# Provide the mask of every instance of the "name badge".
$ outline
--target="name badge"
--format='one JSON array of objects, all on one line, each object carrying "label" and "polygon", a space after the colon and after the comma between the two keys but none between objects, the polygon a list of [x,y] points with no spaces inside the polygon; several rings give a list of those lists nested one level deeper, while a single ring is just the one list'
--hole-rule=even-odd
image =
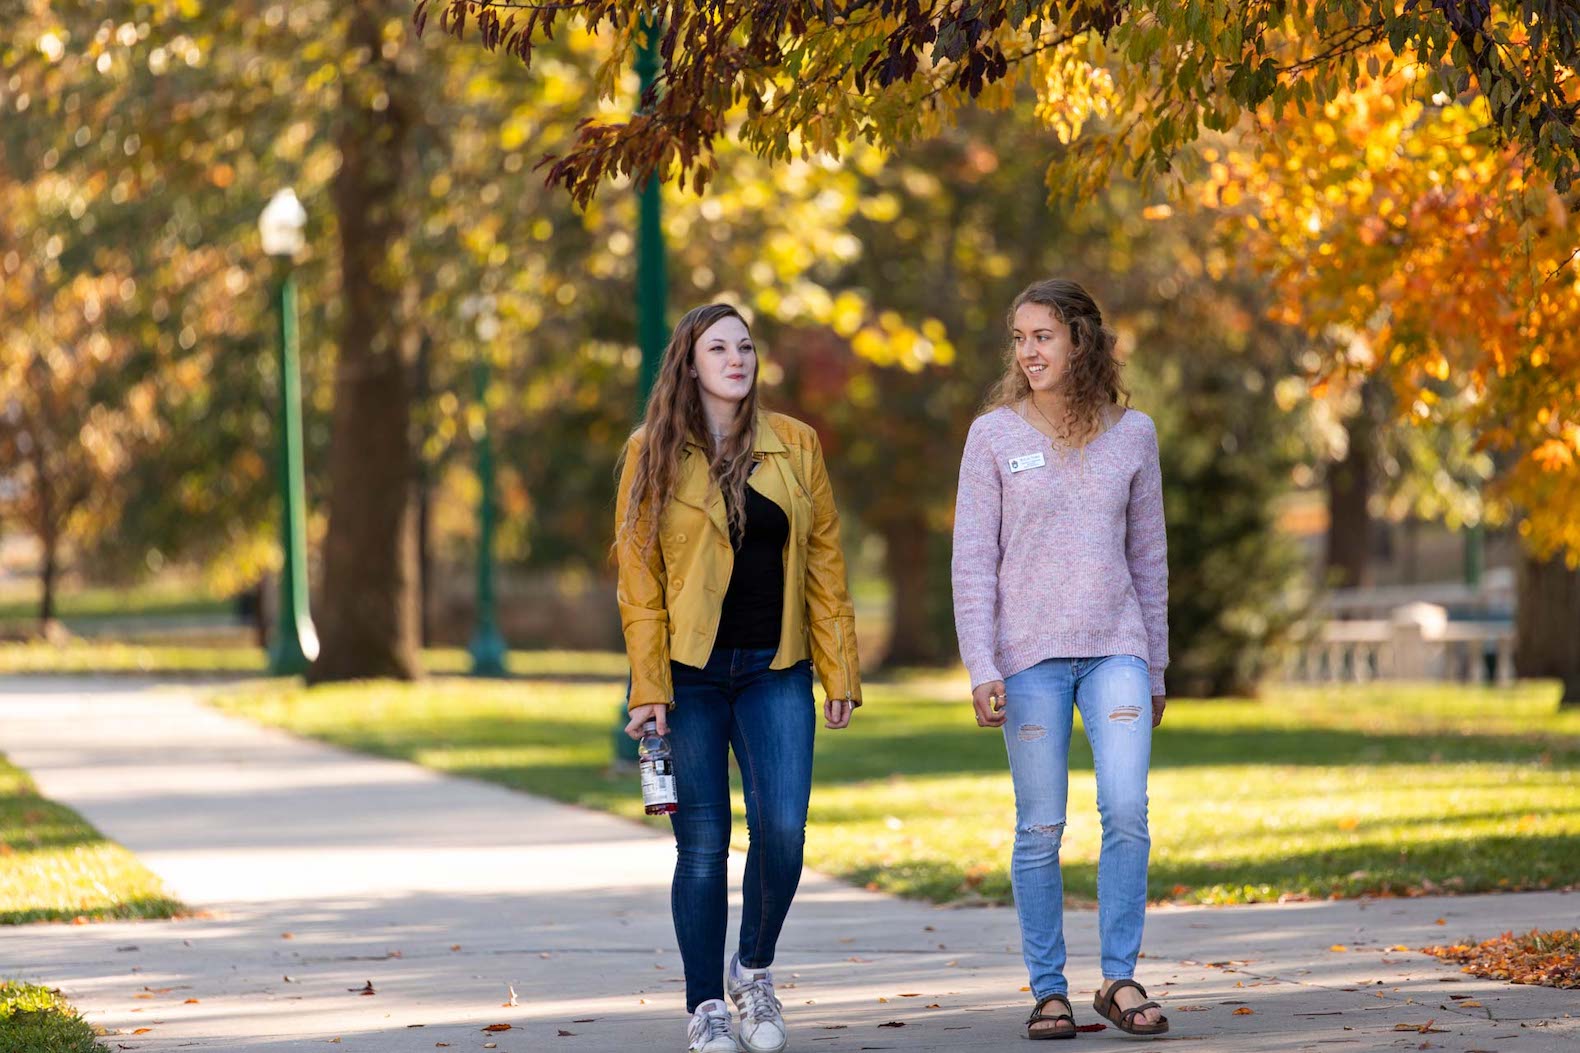
[{"label": "name badge", "polygon": [[1037,452],[1012,458],[1008,462],[1011,474],[1045,466],[1045,457],[1043,453]]}]

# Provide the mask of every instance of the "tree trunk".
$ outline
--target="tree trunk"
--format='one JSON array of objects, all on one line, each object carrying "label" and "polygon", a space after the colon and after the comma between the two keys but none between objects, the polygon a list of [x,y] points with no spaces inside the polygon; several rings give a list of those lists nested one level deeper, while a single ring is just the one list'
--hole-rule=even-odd
[{"label": "tree trunk", "polygon": [[957,660],[954,639],[940,627],[940,605],[935,577],[938,569],[932,557],[932,538],[919,514],[877,524],[886,542],[885,570],[891,589],[890,633],[883,663],[887,666],[932,665],[946,664]]},{"label": "tree trunk", "polygon": [[1515,667],[1519,677],[1557,677],[1563,683],[1562,706],[1580,706],[1580,571],[1568,569],[1561,556],[1544,561],[1522,551],[1520,558],[1517,597]]},{"label": "tree trunk", "polygon": [[1344,460],[1331,465],[1328,472],[1329,524],[1327,538],[1326,563],[1329,584],[1338,587],[1354,587],[1368,585],[1371,581],[1369,562],[1371,534],[1371,521],[1368,505],[1372,487],[1375,429],[1368,400],[1363,396],[1361,409],[1347,422],[1348,448]]},{"label": "tree trunk", "polygon": [[57,606],[56,597],[59,572],[58,551],[58,535],[52,525],[46,525],[40,537],[42,556],[40,571],[41,596],[39,612],[39,625],[41,634],[47,637],[51,634],[53,624],[57,617]]},{"label": "tree trunk", "polygon": [[49,461],[42,438],[43,428],[34,429],[34,440],[32,450],[35,492],[36,534],[41,549],[40,580],[41,595],[38,620],[40,635],[47,639],[54,633],[57,614],[57,591],[59,572],[59,550],[61,517],[58,512],[54,481],[49,471]]},{"label": "tree trunk", "polygon": [[340,168],[333,185],[341,245],[343,311],[329,462],[330,514],[324,553],[324,581],[318,619],[322,649],[308,676],[311,682],[378,677],[409,679],[418,675],[418,573],[415,542],[414,453],[411,447],[410,366],[415,349],[415,283],[400,250],[406,234],[399,195],[411,166],[411,133],[415,116],[406,35],[384,43],[383,27],[405,25],[403,6],[392,0],[355,0],[350,7],[339,119]]}]

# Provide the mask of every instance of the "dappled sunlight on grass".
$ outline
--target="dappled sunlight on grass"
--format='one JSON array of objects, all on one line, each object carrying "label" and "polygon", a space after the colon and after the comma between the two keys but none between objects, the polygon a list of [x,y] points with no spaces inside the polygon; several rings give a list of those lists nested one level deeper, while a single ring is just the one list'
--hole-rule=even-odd
[{"label": "dappled sunlight on grass", "polygon": [[[1294,897],[1556,887],[1580,881],[1580,712],[1557,710],[1554,685],[1532,682],[1507,689],[1395,684],[1353,688],[1276,688],[1260,701],[1173,701],[1155,740],[1150,790],[1153,849],[1150,894],[1157,900],[1222,903]],[[954,698],[949,675],[936,672],[871,685],[850,732],[820,732],[807,845],[809,865],[878,889],[935,900],[1008,900],[1014,805],[1001,734],[976,728],[963,695]],[[219,703],[230,710],[340,744],[640,818],[635,776],[609,773],[610,744],[623,685],[542,681],[506,683],[439,678],[419,685],[361,684],[306,691],[267,687],[230,694]],[[1092,899],[1100,838],[1090,752],[1077,720],[1072,744],[1069,819],[1062,850],[1067,890],[1074,902]],[[747,837],[737,785],[735,845],[744,849]]]},{"label": "dappled sunlight on grass", "polygon": [[30,922],[170,917],[182,909],[180,904],[166,895],[158,879],[124,848],[103,838],[73,810],[40,797],[25,773],[0,759],[0,924],[18,924]]},{"label": "dappled sunlight on grass", "polygon": [[103,1053],[106,1047],[96,1042],[93,1028],[55,991],[32,984],[0,979],[0,1049],[20,1053]]}]

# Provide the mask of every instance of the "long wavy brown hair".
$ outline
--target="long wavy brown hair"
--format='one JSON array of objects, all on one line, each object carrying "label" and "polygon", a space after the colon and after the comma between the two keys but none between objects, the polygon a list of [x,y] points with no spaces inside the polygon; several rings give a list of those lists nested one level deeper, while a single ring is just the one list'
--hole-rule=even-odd
[{"label": "long wavy brown hair", "polygon": [[714,446],[701,400],[700,379],[692,374],[695,345],[703,333],[723,318],[734,317],[747,324],[736,308],[726,304],[707,304],[693,309],[680,319],[665,350],[640,430],[644,436],[631,485],[626,517],[620,528],[622,536],[635,536],[640,529],[640,542],[645,552],[656,540],[660,516],[679,482],[680,464],[688,440],[697,442],[709,455],[709,478],[724,494],[731,532],[739,534],[744,526],[745,490],[752,466],[758,398],[759,361],[749,392],[739,404],[725,441]]},{"label": "long wavy brown hair", "polygon": [[[1082,448],[1104,430],[1107,407],[1118,404],[1128,405],[1130,395],[1120,379],[1121,366],[1115,354],[1116,337],[1103,323],[1100,307],[1080,284],[1066,279],[1048,279],[1031,284],[1016,297],[1007,314],[1007,329],[1012,332],[1016,311],[1026,303],[1047,306],[1070,330],[1072,347],[1062,388],[1065,404],[1064,420],[1057,422],[1062,441],[1070,447]],[[1019,403],[1032,395],[1029,381],[1019,365],[1012,342],[1007,343],[1004,372],[991,390],[981,412]]]}]

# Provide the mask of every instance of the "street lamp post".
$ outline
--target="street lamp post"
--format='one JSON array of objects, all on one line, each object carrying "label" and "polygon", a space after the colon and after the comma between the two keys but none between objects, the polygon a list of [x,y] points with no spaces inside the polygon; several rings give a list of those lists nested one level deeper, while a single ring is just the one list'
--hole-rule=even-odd
[{"label": "street lamp post", "polygon": [[281,536],[283,555],[275,632],[269,655],[269,671],[275,675],[303,675],[319,653],[319,642],[310,614],[306,560],[305,483],[296,290],[291,263],[304,246],[305,210],[291,188],[277,192],[260,215],[259,223],[263,252],[280,261],[281,274],[275,286],[276,312],[279,326],[278,369],[280,403],[278,470],[281,501]]},{"label": "street lamp post", "polygon": [[[661,208],[661,180],[656,172],[644,183],[640,193],[637,271],[637,324],[641,359],[638,390],[637,415],[643,415],[656,378],[666,343],[667,278]],[[643,99],[655,82],[657,71],[659,24],[645,15],[642,20],[642,40],[636,56],[635,66]],[[635,764],[638,758],[636,743],[624,734],[629,694],[628,684],[627,700],[620,704],[613,739],[616,764]]]},{"label": "street lamp post", "polygon": [[486,348],[498,335],[499,323],[493,298],[488,296],[468,296],[461,302],[462,317],[474,321],[479,346],[473,362],[473,377],[477,412],[471,429],[477,452],[476,470],[480,481],[479,530],[477,565],[475,628],[469,644],[473,677],[504,677],[506,646],[498,628],[493,541],[497,516],[497,496],[487,398],[489,383],[489,369]]},{"label": "street lamp post", "polygon": [[[645,413],[646,403],[657,377],[660,362],[667,340],[666,328],[667,284],[664,241],[661,220],[661,185],[659,173],[654,173],[642,187],[640,201],[637,286],[638,335],[641,352],[641,370],[639,381],[638,415]],[[657,71],[659,26],[652,18],[643,17],[643,40],[637,54],[635,66],[644,99],[655,82]]]}]

